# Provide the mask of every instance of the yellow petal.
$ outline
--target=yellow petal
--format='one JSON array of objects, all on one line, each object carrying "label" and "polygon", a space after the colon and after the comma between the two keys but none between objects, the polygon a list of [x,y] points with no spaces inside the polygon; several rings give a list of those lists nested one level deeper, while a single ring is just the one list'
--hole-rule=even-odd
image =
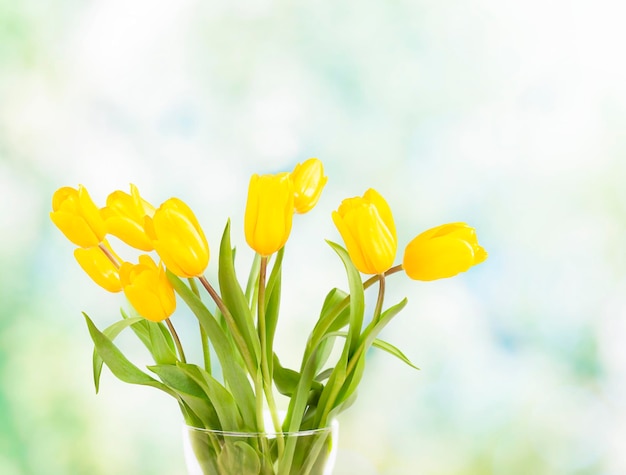
[{"label": "yellow petal", "polygon": [[263,256],[267,256],[277,251],[284,246],[291,232],[294,208],[293,184],[288,173],[281,173],[276,175],[252,176],[249,187],[244,222],[246,241],[250,247]]},{"label": "yellow petal", "polygon": [[294,203],[295,211],[301,214],[310,211],[318,202],[328,178],[324,176],[323,163],[316,158],[311,158],[302,163],[297,165],[292,172],[291,176],[294,186]]},{"label": "yellow petal", "polygon": [[168,269],[175,274],[182,277],[192,277],[202,275],[208,265],[210,254],[207,240],[204,233],[191,209],[183,202],[176,198],[171,198],[162,204],[155,212],[153,218],[145,217],[145,228],[147,235],[151,238],[153,246]]},{"label": "yellow petal", "polygon": [[106,235],[106,227],[99,208],[93,202],[85,186],[79,185],[78,192],[78,199],[80,211],[81,214],[98,238],[100,242],[103,240]]},{"label": "yellow petal", "polygon": [[169,317],[175,311],[175,298],[174,291],[166,276],[162,265],[157,266],[149,255],[140,255],[138,265],[123,265],[120,271],[124,292],[130,303],[140,315],[149,320],[157,322]]},{"label": "yellow petal", "polygon": [[89,248],[97,246],[101,241],[99,237],[95,234],[93,230],[82,217],[62,211],[53,212],[50,213],[50,218],[60,231],[73,243],[83,248]]},{"label": "yellow petal", "polygon": [[351,259],[359,271],[368,274],[380,274],[389,269],[393,264],[397,250],[397,241],[395,225],[389,206],[381,195],[373,189],[368,189],[363,196],[344,199],[340,205],[337,211],[333,212],[333,220],[343,239]]},{"label": "yellow petal", "polygon": [[428,241],[412,241],[406,248],[403,263],[403,268],[409,277],[416,280],[428,281],[451,277],[468,270],[474,263],[474,253],[472,248],[466,241],[450,238],[436,238]]},{"label": "yellow petal", "polygon": [[94,282],[110,292],[119,292],[122,288],[118,271],[112,262],[99,247],[94,247],[89,249],[78,248],[74,251],[74,255],[81,268],[91,277]]},{"label": "yellow petal", "polygon": [[397,241],[397,234],[394,220],[392,212],[386,200],[374,189],[370,188],[364,193],[364,198],[375,206],[379,213],[380,217],[391,234]]}]

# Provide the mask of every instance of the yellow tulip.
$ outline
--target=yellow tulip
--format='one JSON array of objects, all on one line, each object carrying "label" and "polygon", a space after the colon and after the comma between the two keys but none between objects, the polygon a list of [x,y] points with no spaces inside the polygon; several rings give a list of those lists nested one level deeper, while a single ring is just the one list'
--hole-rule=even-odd
[{"label": "yellow tulip", "polygon": [[130,185],[131,195],[121,191],[115,191],[107,197],[106,206],[102,211],[108,233],[117,237],[127,244],[137,249],[145,251],[152,251],[153,247],[151,239],[145,234],[144,222],[146,216],[152,217],[155,211],[154,207],[140,196],[137,187],[132,184]]},{"label": "yellow tulip", "polygon": [[249,246],[262,256],[268,256],[282,248],[285,244],[290,234],[294,211],[294,197],[293,184],[289,173],[281,173],[274,175],[253,175],[250,181],[245,212],[244,227],[246,240]]},{"label": "yellow tulip", "polygon": [[328,178],[324,175],[323,164],[318,158],[311,158],[297,165],[291,173],[291,177],[294,185],[294,201],[295,211],[302,214],[311,210],[318,202]]},{"label": "yellow tulip", "polygon": [[[94,282],[110,292],[118,292],[122,290],[119,274],[117,266],[105,253],[99,246],[87,249],[83,248],[75,248],[74,255],[81,268],[91,277]],[[121,262],[105,240],[103,243],[111,254],[117,259],[117,262]]]},{"label": "yellow tulip", "polygon": [[53,222],[70,241],[82,248],[89,248],[97,246],[104,238],[106,234],[106,228],[101,213],[92,200],[84,186],[79,185],[78,189],[67,187],[62,187],[55,192],[52,199],[52,211],[49,216]]},{"label": "yellow tulip", "polygon": [[439,226],[426,231],[412,240],[406,247],[403,260],[403,268],[409,277],[416,280],[427,281],[450,277],[466,271],[471,267],[484,261],[487,257],[487,252],[478,244],[475,230],[471,227],[464,223],[451,223]]},{"label": "yellow tulip", "polygon": [[182,201],[177,198],[169,198],[154,213],[153,218],[145,217],[145,229],[152,242],[154,248],[167,268],[173,273],[181,277],[192,277],[201,276],[207,267],[210,255],[208,243],[204,233],[191,209]]},{"label": "yellow tulip", "polygon": [[174,311],[176,307],[176,302],[174,290],[166,275],[163,265],[157,266],[150,256],[144,254],[139,257],[139,264],[123,263],[120,269],[120,278],[124,293],[131,304],[141,316],[151,321],[159,322],[169,317]]},{"label": "yellow tulip", "polygon": [[397,247],[397,234],[391,209],[383,197],[373,189],[368,189],[362,197],[354,197],[343,200],[337,211],[332,212],[332,218],[344,241],[348,252],[354,264],[358,270],[366,274],[381,274],[392,266],[396,255]]}]

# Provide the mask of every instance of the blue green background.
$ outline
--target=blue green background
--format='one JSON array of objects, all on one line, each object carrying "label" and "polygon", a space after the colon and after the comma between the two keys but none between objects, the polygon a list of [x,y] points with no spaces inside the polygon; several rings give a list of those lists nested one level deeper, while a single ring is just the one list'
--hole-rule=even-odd
[{"label": "blue green background", "polygon": [[[409,304],[383,334],[421,368],[419,373],[383,353],[372,351],[356,404],[341,417],[338,475],[618,475],[626,473],[626,383],[626,187],[626,69],[623,58],[625,8],[617,2],[479,0],[245,1],[0,0],[0,472],[4,475],[183,475],[181,420],[175,403],[153,389],[125,385],[105,371],[99,395],[94,392],[91,373],[91,343],[80,311],[87,311],[101,328],[119,318],[120,296],[106,293],[85,276],[72,257],[73,247],[49,222],[51,196],[59,186],[84,184],[100,206],[110,192],[134,184],[154,204],[176,195],[195,209],[215,255],[224,223],[230,217],[242,274],[252,257],[243,240],[242,218],[249,175],[287,170],[312,155],[324,161],[329,181],[318,207],[296,220],[286,254],[284,299],[276,350],[294,367],[327,289],[347,286],[341,264],[323,239],[340,240],[329,216],[342,200],[374,187],[387,198],[397,221],[401,249],[417,233],[444,222],[465,221],[476,228],[489,260],[457,278],[429,283],[412,282],[400,274],[389,280],[389,304],[409,296]],[[131,334],[119,338],[120,347],[140,365],[149,361]],[[173,319],[193,353],[195,325],[183,311]],[[214,279],[215,261],[207,274]]]}]

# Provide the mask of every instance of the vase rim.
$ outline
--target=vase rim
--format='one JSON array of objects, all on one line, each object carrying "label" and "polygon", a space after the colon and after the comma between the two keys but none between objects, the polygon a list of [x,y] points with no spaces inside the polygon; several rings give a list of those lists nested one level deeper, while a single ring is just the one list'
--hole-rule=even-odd
[{"label": "vase rim", "polygon": [[286,436],[305,436],[317,434],[325,432],[336,432],[338,425],[337,419],[333,419],[330,425],[322,428],[308,429],[297,431],[280,431],[278,432],[270,430],[264,431],[245,431],[210,429],[192,426],[184,424],[185,429],[226,436],[247,437],[252,437],[267,436],[272,437],[277,435]]}]

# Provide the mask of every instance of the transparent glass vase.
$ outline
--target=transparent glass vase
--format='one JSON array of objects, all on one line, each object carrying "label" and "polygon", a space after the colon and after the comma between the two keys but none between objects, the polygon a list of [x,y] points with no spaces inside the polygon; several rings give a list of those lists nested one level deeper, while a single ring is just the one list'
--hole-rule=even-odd
[{"label": "transparent glass vase", "polygon": [[330,427],[296,432],[266,432],[262,433],[244,432],[231,432],[203,429],[184,425],[184,452],[188,475],[332,475],[336,454],[338,431],[338,423],[334,420]]}]

